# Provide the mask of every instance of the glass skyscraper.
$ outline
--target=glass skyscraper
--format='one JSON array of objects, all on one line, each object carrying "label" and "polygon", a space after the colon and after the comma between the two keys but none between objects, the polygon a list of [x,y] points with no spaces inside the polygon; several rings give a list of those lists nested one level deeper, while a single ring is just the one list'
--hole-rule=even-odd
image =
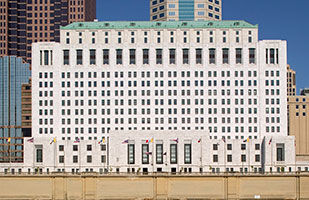
[{"label": "glass skyscraper", "polygon": [[28,83],[31,76],[31,72],[29,68],[29,64],[23,63],[21,58],[13,56],[6,56],[4,57],[0,57],[0,162],[23,162],[23,145],[22,120],[22,84]]}]

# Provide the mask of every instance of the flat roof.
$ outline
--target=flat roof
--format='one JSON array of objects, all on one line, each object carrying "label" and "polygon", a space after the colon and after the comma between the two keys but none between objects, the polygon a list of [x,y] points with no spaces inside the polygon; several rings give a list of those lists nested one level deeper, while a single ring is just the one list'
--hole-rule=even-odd
[{"label": "flat roof", "polygon": [[258,28],[258,25],[254,25],[243,20],[225,20],[221,21],[111,21],[89,22],[75,22],[68,25],[60,27],[61,30],[73,30],[96,29],[170,29],[189,28],[187,29],[194,28],[236,28],[234,29],[241,28]]}]

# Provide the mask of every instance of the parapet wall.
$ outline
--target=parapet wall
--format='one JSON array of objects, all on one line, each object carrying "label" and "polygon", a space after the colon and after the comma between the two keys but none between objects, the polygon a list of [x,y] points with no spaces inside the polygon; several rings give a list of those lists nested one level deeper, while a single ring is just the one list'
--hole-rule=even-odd
[{"label": "parapet wall", "polygon": [[47,176],[43,175],[31,176],[0,176],[0,199],[12,199],[16,200],[23,199],[42,199],[65,200],[70,199],[79,200],[85,199],[90,200],[117,199],[309,199],[309,174],[296,175],[234,175],[204,176],[160,175],[156,176],[150,175],[107,175],[103,176],[91,175],[51,175]]}]

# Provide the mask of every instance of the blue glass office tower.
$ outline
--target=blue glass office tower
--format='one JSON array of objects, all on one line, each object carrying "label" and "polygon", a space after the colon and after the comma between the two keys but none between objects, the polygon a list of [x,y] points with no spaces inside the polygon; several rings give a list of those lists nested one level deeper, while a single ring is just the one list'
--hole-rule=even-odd
[{"label": "blue glass office tower", "polygon": [[3,57],[0,57],[0,162],[23,162],[23,144],[22,121],[22,97],[22,84],[28,83],[29,79],[31,76],[31,72],[29,68],[29,64],[23,63],[22,58],[18,58],[14,56],[7,56]]}]

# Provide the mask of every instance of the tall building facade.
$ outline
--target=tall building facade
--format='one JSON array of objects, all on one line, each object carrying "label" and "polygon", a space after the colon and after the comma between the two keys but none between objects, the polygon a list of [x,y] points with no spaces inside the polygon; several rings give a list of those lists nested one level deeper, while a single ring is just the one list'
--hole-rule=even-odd
[{"label": "tall building facade", "polygon": [[104,22],[74,23],[62,28],[60,43],[45,42],[33,44],[33,68],[32,81],[33,137],[25,142],[25,163],[20,166],[22,170],[57,171],[87,172],[91,171],[126,172],[148,171],[161,172],[196,172],[241,171],[245,172],[260,171],[294,171],[296,166],[294,154],[294,137],[287,137],[286,42],[281,40],[259,41],[257,26],[243,21],[194,21],[188,22]]},{"label": "tall building facade", "polygon": [[95,8],[96,4],[96,0],[15,0],[0,0],[0,7],[1,10],[0,15],[0,55],[11,55],[23,58],[26,62],[31,63],[31,46],[33,42],[52,41],[59,41],[60,33],[59,31],[60,27],[76,21],[91,21],[95,18],[96,12]]},{"label": "tall building facade", "polygon": [[231,139],[260,138],[268,134],[287,135],[286,68],[286,43],[282,41],[258,41],[258,30],[256,26],[243,21],[223,21],[211,22],[104,22],[74,23],[61,29],[61,43],[39,43],[34,45],[33,54],[37,58],[33,64],[32,84],[33,88],[32,100],[33,118],[32,130],[34,136],[43,137],[55,136],[67,140],[76,137],[90,138],[107,136],[109,130],[188,130],[207,130],[213,139],[224,137]]},{"label": "tall building facade", "polygon": [[4,56],[6,57],[0,57],[0,81],[1,85],[0,90],[0,153],[0,162],[23,162],[23,146],[22,105],[22,84],[28,83],[31,73],[29,68],[29,64],[24,64],[21,58]]},{"label": "tall building facade", "polygon": [[150,21],[189,21],[198,20],[196,21],[205,20],[222,20],[222,0],[150,0]]},{"label": "tall building facade", "polygon": [[288,122],[289,130],[289,135],[294,136],[295,136],[296,146],[296,152],[297,158],[298,160],[302,160],[309,161],[309,128],[308,123],[309,125],[309,119],[308,115],[309,111],[309,97],[304,95],[305,96],[289,96],[288,98],[288,102],[289,124]]},{"label": "tall building facade", "polygon": [[291,69],[290,65],[287,65],[287,95],[290,96],[296,96],[296,72],[292,69]]}]

